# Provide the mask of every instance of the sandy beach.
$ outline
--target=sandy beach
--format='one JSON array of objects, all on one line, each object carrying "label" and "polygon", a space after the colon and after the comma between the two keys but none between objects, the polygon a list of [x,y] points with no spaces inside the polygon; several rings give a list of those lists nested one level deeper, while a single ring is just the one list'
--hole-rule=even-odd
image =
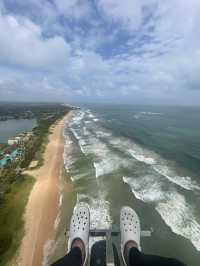
[{"label": "sandy beach", "polygon": [[38,266],[42,265],[44,254],[44,246],[47,240],[54,239],[55,233],[54,225],[59,209],[59,194],[60,176],[62,172],[63,164],[64,139],[63,136],[64,122],[69,118],[70,114],[69,114],[51,128],[51,134],[49,134],[49,140],[44,153],[44,161],[43,166],[38,169],[28,171],[28,173],[36,178],[36,181],[29,197],[24,217],[25,221],[25,235],[22,241],[16,264],[22,266]]}]

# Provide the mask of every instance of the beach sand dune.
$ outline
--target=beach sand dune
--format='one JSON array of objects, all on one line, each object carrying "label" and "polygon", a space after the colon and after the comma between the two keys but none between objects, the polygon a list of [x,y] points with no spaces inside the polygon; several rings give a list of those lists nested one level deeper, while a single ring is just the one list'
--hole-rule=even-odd
[{"label": "beach sand dune", "polygon": [[60,177],[63,166],[63,155],[64,147],[63,130],[66,119],[69,119],[70,113],[65,118],[61,120],[51,129],[51,133],[49,136],[49,140],[44,153],[44,165],[38,169],[27,171],[27,173],[35,177],[36,181],[28,200],[24,217],[25,221],[25,235],[22,241],[17,262],[15,260],[15,265],[26,266],[38,266],[42,265],[44,248],[44,245],[46,241],[54,238],[55,234],[54,223],[59,210],[59,191]]}]

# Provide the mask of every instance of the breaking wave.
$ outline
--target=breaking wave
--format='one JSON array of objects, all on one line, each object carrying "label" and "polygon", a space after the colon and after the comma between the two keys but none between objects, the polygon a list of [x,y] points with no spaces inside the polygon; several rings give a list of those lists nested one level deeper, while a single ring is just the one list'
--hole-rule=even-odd
[{"label": "breaking wave", "polygon": [[[84,202],[88,204],[90,211],[90,228],[93,229],[109,229],[112,223],[112,220],[110,214],[110,203],[104,199],[104,195],[102,194],[97,198],[92,197],[89,195],[81,194],[77,194],[77,203],[80,202]],[[99,238],[100,237],[96,238],[90,238],[89,243],[90,248],[97,240],[104,239],[103,237]]]},{"label": "breaking wave", "polygon": [[136,178],[127,177],[123,177],[123,181],[129,185],[132,191],[136,198],[144,202],[154,204],[155,208],[161,216],[165,223],[170,227],[173,232],[186,238],[190,240],[197,250],[200,250],[200,226],[199,222],[195,216],[193,212],[193,208],[186,201],[184,196],[177,192],[175,188],[164,190],[165,185],[163,180],[159,180],[156,176],[144,176]]}]

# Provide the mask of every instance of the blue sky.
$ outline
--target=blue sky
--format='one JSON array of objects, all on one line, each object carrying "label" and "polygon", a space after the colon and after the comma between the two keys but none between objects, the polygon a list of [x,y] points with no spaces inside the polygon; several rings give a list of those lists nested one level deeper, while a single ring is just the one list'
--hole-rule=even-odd
[{"label": "blue sky", "polygon": [[200,104],[200,0],[194,0],[187,1],[181,0],[46,0],[0,0],[0,100],[35,101],[55,101],[70,102],[74,101],[87,102],[103,102],[155,104]]}]

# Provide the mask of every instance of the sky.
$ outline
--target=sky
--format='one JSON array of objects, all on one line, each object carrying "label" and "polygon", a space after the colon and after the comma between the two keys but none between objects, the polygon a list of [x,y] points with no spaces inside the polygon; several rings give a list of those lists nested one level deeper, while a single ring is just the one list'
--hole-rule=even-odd
[{"label": "sky", "polygon": [[200,105],[200,0],[194,0],[96,0],[0,0],[0,101],[39,101],[78,102],[95,102],[141,104],[166,104]]}]

